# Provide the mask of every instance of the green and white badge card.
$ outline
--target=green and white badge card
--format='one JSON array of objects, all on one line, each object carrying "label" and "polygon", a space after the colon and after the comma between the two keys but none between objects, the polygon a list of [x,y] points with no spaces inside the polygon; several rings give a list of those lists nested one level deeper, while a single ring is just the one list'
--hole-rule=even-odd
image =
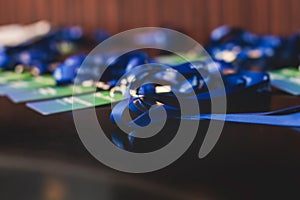
[{"label": "green and white badge card", "polygon": [[13,92],[17,92],[30,89],[39,88],[49,86],[54,86],[57,84],[51,75],[42,75],[44,76],[40,76],[28,78],[25,79],[12,82],[8,82],[10,83],[4,85],[0,85],[0,97],[1,95],[5,95],[8,93]]},{"label": "green and white badge card", "polygon": [[300,69],[292,68],[284,68],[286,69],[275,70],[270,72],[271,82],[272,85],[277,88],[293,95],[300,95]]},{"label": "green and white badge card", "polygon": [[63,97],[68,96],[72,96],[73,92],[73,91],[77,94],[81,94],[90,93],[95,91],[95,88],[91,86],[83,86],[75,85],[77,86],[69,85],[67,86],[63,86],[45,87],[27,90],[20,91],[8,92],[7,95],[13,102],[18,103],[33,101],[50,99]]},{"label": "green and white badge card", "polygon": [[[47,115],[64,112],[80,109],[88,108],[108,104],[122,100],[124,98],[122,94],[116,93],[115,93],[113,97],[110,95],[110,91],[99,91],[99,92],[88,94],[81,95],[62,98],[51,100],[42,101],[36,102],[31,102],[26,104],[28,107],[36,111],[41,114],[46,115]],[[73,106],[73,102],[75,105],[77,106]]]},{"label": "green and white badge card", "polygon": [[[175,65],[177,65],[182,64],[188,62],[184,58],[178,55],[165,55],[163,56],[159,56],[155,57],[155,60],[162,64]],[[190,61],[203,61],[207,59],[207,57],[203,56],[199,56],[198,53],[187,53],[183,55],[186,58]]]},{"label": "green and white badge card", "polygon": [[33,75],[28,72],[23,73],[19,73],[12,71],[1,71],[0,74],[0,86],[2,86],[9,83],[13,81],[19,81],[28,79],[32,77],[32,76]]}]

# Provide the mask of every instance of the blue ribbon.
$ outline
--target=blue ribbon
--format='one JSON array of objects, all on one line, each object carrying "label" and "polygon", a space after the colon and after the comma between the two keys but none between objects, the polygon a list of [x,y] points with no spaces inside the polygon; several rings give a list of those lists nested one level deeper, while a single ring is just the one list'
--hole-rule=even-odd
[{"label": "blue ribbon", "polygon": [[[94,81],[97,77],[98,74],[103,73],[100,80],[95,81],[97,82],[100,81],[105,83],[112,87],[117,83],[118,79],[122,76],[127,72],[131,70],[135,67],[150,62],[150,60],[146,54],[142,52],[138,51],[133,51],[118,57],[114,53],[106,54],[99,54],[87,56],[88,55],[82,54],[74,55],[69,57],[62,63],[56,67],[53,73],[53,76],[56,81],[58,85],[74,83],[76,77],[78,79],[77,82],[82,82],[88,80]],[[105,71],[103,70],[107,67]]]},{"label": "blue ribbon", "polygon": [[49,65],[53,63],[58,61],[61,55],[65,53],[62,47],[63,45],[76,46],[83,40],[83,33],[80,27],[74,26],[76,27],[70,27],[53,30],[49,33],[42,37],[34,40],[28,41],[19,45],[10,47],[4,47],[0,48],[0,68],[7,70],[13,70],[18,64],[23,65],[30,68],[35,67],[38,69],[39,74],[49,72]]},{"label": "blue ribbon", "polygon": [[290,66],[298,67],[300,63],[299,55],[300,51],[299,45],[300,43],[300,34],[297,33],[287,37],[280,37],[273,35],[260,36],[240,28],[227,26],[221,26],[212,31],[210,44],[206,48],[207,50],[215,60],[225,63],[230,63],[235,70],[249,70],[254,68],[257,70],[265,71]]},{"label": "blue ribbon", "polygon": [[[228,115],[213,113],[211,114],[209,109],[205,109],[210,105],[210,99],[220,97],[219,87],[209,92],[205,86],[199,90],[195,90],[197,99],[200,107],[203,114],[195,113],[191,112],[189,115],[181,116],[179,104],[176,100],[176,96],[172,92],[160,93],[155,93],[155,85],[151,84],[146,84],[137,90],[137,96],[133,98],[133,96],[118,103],[113,109],[111,115],[111,120],[122,124],[132,129],[137,125],[142,126],[140,127],[146,126],[150,123],[155,123],[161,121],[160,116],[154,119],[150,119],[149,113],[162,108],[165,110],[169,119],[203,120],[219,120],[225,117],[225,121],[244,123],[249,123],[270,125],[283,126],[300,126],[299,120],[300,115],[298,106],[296,112],[294,108],[289,108],[283,110],[265,113],[261,113],[227,114]],[[237,97],[248,91],[253,94],[261,95],[261,89],[268,87],[269,81],[268,73],[244,71],[235,74],[223,75],[226,95],[229,102],[229,104],[233,96]],[[182,65],[171,67],[182,73],[186,77],[191,77],[196,74],[190,66],[190,64],[184,64]],[[136,117],[133,119],[124,119],[124,111],[129,111]],[[188,94],[184,94],[183,98],[186,103],[193,97]],[[285,113],[294,109],[294,113],[290,114]],[[247,105],[245,105],[245,112],[247,109]],[[246,98],[251,98],[254,96],[249,96]]]}]

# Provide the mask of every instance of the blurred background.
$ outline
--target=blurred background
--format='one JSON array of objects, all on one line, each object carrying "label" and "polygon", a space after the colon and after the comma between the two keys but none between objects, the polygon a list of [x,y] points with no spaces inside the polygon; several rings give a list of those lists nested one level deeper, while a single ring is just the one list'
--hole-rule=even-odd
[{"label": "blurred background", "polygon": [[[167,168],[156,172],[140,175],[126,174],[107,168],[93,158],[81,143],[74,126],[72,112],[44,117],[28,109],[23,105],[11,103],[6,97],[0,97],[0,199],[6,200],[17,199],[34,200],[129,199],[254,199],[261,198],[266,199],[271,196],[275,198],[299,195],[300,165],[299,129],[242,124],[227,123],[218,144],[210,155],[204,159],[199,160],[197,156],[202,138],[198,138],[186,155]],[[69,25],[79,25],[88,34],[99,28],[113,34],[133,28],[151,26],[174,28],[187,34],[202,44],[209,42],[211,31],[222,25],[236,26],[258,34],[274,34],[280,36],[288,36],[300,30],[300,0],[136,0],[0,0],[0,25],[15,23],[27,24],[41,20],[47,20],[55,27],[63,27]],[[270,105],[274,110],[299,104],[299,99],[276,91]],[[101,106],[98,110],[101,117],[109,119],[110,110]],[[282,192],[280,197],[277,192]]]},{"label": "blurred background", "polygon": [[112,34],[132,28],[147,26],[156,26],[175,27],[183,30],[199,42],[204,42],[208,40],[210,32],[215,28],[224,24],[238,26],[259,34],[272,34],[287,35],[293,33],[299,29],[300,15],[299,16],[300,4],[299,0],[253,0],[249,1],[231,0],[136,0],[32,0],[9,0],[11,1],[0,0],[0,24],[15,23],[28,23],[43,19],[48,20],[55,25],[80,25],[87,31],[91,31],[96,28],[100,28],[108,31]]}]

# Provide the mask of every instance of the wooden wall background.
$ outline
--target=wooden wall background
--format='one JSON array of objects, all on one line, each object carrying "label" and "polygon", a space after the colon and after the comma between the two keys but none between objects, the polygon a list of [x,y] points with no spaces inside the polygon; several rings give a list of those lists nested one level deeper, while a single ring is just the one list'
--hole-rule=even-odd
[{"label": "wooden wall background", "polygon": [[206,40],[211,30],[216,27],[223,24],[228,24],[243,27],[258,33],[271,33],[283,35],[290,34],[300,28],[300,0],[0,0],[0,24],[12,23],[14,22],[27,23],[42,19],[46,19],[56,25],[71,25],[76,24],[81,25],[88,31],[98,28],[102,28],[107,30],[112,33],[116,33],[131,28],[146,26],[159,26],[178,27],[184,30],[191,36],[201,42]]}]

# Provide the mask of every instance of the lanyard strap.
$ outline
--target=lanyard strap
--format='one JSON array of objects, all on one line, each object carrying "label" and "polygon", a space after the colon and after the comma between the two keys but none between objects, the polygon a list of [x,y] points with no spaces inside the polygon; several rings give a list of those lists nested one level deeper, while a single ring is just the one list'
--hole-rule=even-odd
[{"label": "lanyard strap", "polygon": [[[209,113],[209,109],[204,109],[210,105],[210,98],[218,98],[220,94],[218,87],[212,91],[205,91],[205,87],[200,90],[196,95],[200,108],[206,114],[193,113],[192,109],[190,115],[181,116],[180,109],[175,95],[171,92],[161,93],[157,93],[154,86],[150,84],[146,84],[137,91],[138,97],[131,97],[117,104],[113,109],[111,115],[111,119],[115,122],[121,123],[126,126],[134,128],[136,124],[140,126],[145,126],[151,123],[155,123],[163,120],[158,116],[154,119],[150,119],[149,113],[158,109],[164,108],[169,119],[200,120],[223,120],[233,122],[271,125],[282,126],[287,126],[300,127],[300,115],[298,107],[294,108],[294,107],[272,112],[263,113],[223,114]],[[260,72],[254,72],[244,71],[236,74],[224,75],[223,78],[227,98],[229,101],[231,96],[235,96],[245,91],[251,91],[259,93],[260,86],[264,86],[269,83],[269,78],[268,74]],[[185,65],[180,65],[182,66],[172,67],[183,73],[185,77],[191,77],[192,72],[185,68]],[[128,110],[136,116],[134,119],[124,119],[124,112]],[[187,103],[191,100],[192,96],[185,94],[184,99]],[[289,111],[294,111],[291,113],[286,113]]]}]

